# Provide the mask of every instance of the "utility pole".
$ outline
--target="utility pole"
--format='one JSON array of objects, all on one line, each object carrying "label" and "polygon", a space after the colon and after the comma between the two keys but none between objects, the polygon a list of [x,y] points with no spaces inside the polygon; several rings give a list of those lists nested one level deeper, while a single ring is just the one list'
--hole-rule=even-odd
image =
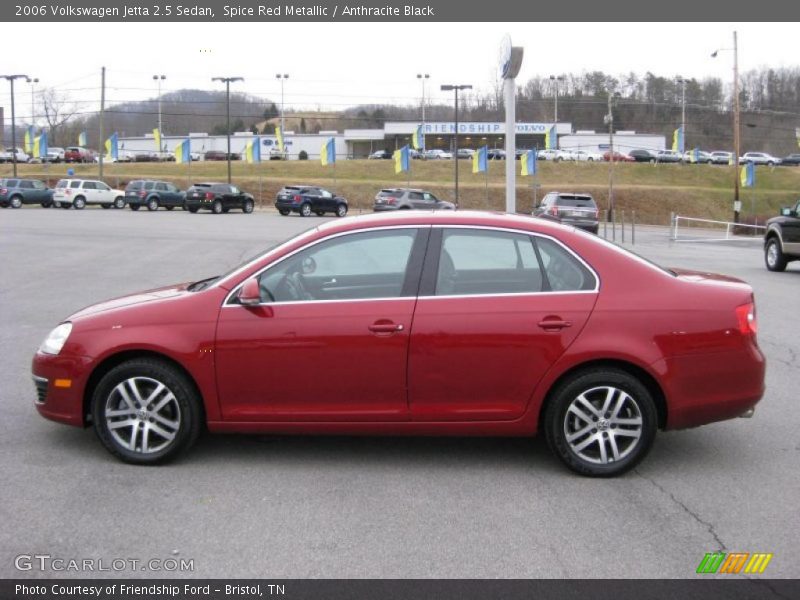
[{"label": "utility pole", "polygon": [[737,32],[733,31],[733,38],[734,68],[734,168],[734,179],[735,183],[734,192],[734,222],[738,223],[740,219],[741,202],[740,201],[740,181],[739,168],[740,146],[740,99],[739,86],[738,63],[738,43]]},{"label": "utility pole", "polygon": [[281,137],[285,136],[284,100],[284,86],[285,80],[289,79],[289,74],[276,74],[276,78],[280,80],[281,84],[281,112],[280,117]]},{"label": "utility pole", "polygon": [[554,122],[557,127],[558,121],[558,102],[559,82],[564,81],[565,79],[564,75],[560,76],[550,75],[549,77],[551,81],[553,81],[555,93],[554,94]]},{"label": "utility pole", "polygon": [[26,81],[31,84],[31,125],[34,125],[35,121],[35,103],[34,99],[35,91],[35,84],[39,82],[39,78],[30,78]]},{"label": "utility pole", "polygon": [[231,136],[230,117],[230,83],[238,81],[244,81],[243,77],[213,77],[211,81],[218,81],[226,83],[226,114],[227,152],[227,181],[230,185],[232,181],[231,168],[231,157],[230,140]]},{"label": "utility pole", "polygon": [[103,152],[104,136],[104,120],[105,98],[105,74],[106,70],[104,66],[101,69],[101,100],[99,124],[99,177],[102,178],[103,176],[104,156]]},{"label": "utility pole", "polygon": [[421,80],[422,87],[421,106],[421,119],[423,128],[426,120],[425,109],[425,92],[426,82],[430,76],[428,73],[423,74],[419,73],[421,74],[417,74],[417,78]]},{"label": "utility pole", "polygon": [[[162,123],[162,109],[161,86],[161,81],[166,79],[166,75],[160,74],[162,75],[153,75],[153,80],[157,81],[158,107],[158,130],[160,136],[163,132]],[[158,148],[159,158],[162,150],[162,148]]]},{"label": "utility pole", "polygon": [[614,222],[614,195],[613,191],[614,177],[614,168],[615,158],[613,132],[613,104],[616,94],[613,95],[609,89],[608,96],[608,112],[604,119],[609,127],[609,157],[610,161],[609,176],[609,199],[608,203],[609,207],[607,221]]},{"label": "utility pole", "polygon": [[472,85],[464,85],[466,84],[456,85],[449,84],[440,86],[441,91],[454,91],[455,96],[454,135],[453,151],[454,171],[455,199],[456,208],[459,208],[459,185],[458,150],[458,94],[459,90],[463,90],[472,89]]},{"label": "utility pole", "polygon": [[15,115],[14,83],[15,79],[24,79],[28,80],[30,79],[27,75],[21,74],[16,74],[14,75],[2,75],[0,77],[4,78],[10,82],[11,102],[12,137],[12,152],[13,172],[13,176],[17,177],[17,155],[16,138]]},{"label": "utility pole", "polygon": [[684,148],[685,152],[687,148],[686,139],[686,95],[685,97],[686,90],[686,86],[687,80],[680,76],[677,78],[677,82],[682,85],[681,96],[681,105],[682,109],[681,116],[681,131],[683,132]]}]

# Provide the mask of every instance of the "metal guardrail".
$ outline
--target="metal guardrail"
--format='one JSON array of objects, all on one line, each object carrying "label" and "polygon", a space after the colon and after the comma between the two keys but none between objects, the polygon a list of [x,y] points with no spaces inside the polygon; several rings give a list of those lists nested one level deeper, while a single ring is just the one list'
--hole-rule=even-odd
[{"label": "metal guardrail", "polygon": [[[767,227],[763,225],[738,223],[707,219],[687,217],[671,213],[670,228],[670,240],[674,242],[702,242],[745,241],[760,240]],[[683,221],[686,225],[685,230],[703,234],[705,235],[680,238],[681,232],[680,225]],[[742,235],[742,231],[748,231],[746,235]]]}]

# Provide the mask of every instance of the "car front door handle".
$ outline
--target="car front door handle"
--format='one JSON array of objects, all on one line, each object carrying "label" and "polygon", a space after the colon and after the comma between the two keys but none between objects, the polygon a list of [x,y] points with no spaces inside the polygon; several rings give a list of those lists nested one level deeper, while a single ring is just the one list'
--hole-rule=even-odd
[{"label": "car front door handle", "polygon": [[559,330],[573,326],[571,321],[563,320],[559,318],[546,318],[541,321],[538,324],[539,327],[546,331],[551,330]]},{"label": "car front door handle", "polygon": [[374,323],[367,328],[374,333],[392,333],[399,332],[403,331],[404,327],[402,324],[397,324],[390,322],[379,322]]}]

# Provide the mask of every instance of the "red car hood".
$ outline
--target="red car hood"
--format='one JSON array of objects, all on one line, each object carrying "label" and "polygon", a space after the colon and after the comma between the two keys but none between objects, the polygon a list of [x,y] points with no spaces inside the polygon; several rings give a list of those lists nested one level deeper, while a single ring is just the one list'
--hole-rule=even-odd
[{"label": "red car hood", "polygon": [[156,301],[179,296],[185,294],[189,283],[184,283],[175,285],[144,291],[94,304],[84,308],[70,316],[68,320],[87,316],[102,312],[133,305]]}]

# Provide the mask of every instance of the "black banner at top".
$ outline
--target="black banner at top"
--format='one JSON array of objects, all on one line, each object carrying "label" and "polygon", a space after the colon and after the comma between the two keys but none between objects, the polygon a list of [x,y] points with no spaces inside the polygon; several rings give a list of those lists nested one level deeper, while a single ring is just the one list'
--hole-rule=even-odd
[{"label": "black banner at top", "polygon": [[7,22],[126,22],[437,22],[543,22],[566,21],[594,22],[629,21],[734,21],[794,21],[800,19],[800,3],[783,0],[762,0],[756,4],[739,0],[721,3],[714,0],[669,0],[665,2],[643,2],[639,0],[572,0],[566,3],[543,0],[363,0],[333,2],[293,0],[125,0],[12,0],[0,4],[0,17]]}]

